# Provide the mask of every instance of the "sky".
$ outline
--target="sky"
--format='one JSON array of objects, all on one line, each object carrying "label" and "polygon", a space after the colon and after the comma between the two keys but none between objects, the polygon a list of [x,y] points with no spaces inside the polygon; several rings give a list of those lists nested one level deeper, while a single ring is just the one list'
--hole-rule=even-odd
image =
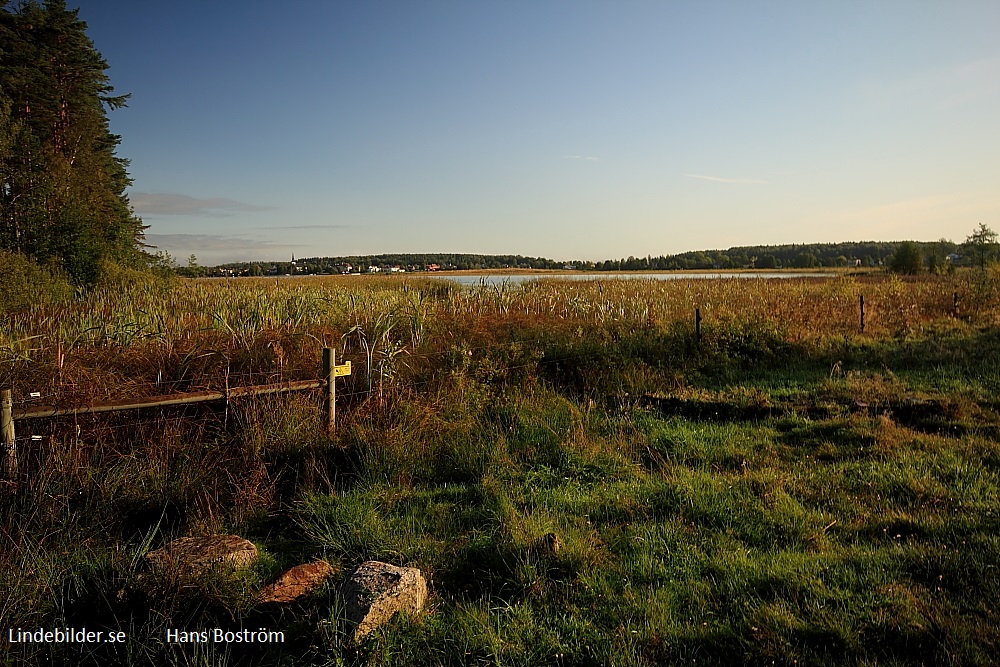
[{"label": "sky", "polygon": [[128,108],[110,112],[112,131],[123,136],[118,155],[131,160],[130,202],[148,226],[148,241],[183,261],[193,252],[202,266],[244,260],[414,252],[509,254],[588,260],[666,254],[743,245],[879,240],[963,240],[982,222],[997,228],[1000,215],[1000,4],[994,0],[659,1],[521,0],[490,1],[260,0],[67,0],[89,25],[88,33],[107,61],[115,92],[131,94]]}]

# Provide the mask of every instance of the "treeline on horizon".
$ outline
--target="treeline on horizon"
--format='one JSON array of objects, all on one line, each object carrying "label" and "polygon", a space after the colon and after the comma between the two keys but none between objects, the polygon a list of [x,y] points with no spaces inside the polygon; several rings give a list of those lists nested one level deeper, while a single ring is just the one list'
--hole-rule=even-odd
[{"label": "treeline on horizon", "polygon": [[692,251],[678,254],[612,259],[596,262],[580,260],[567,261],[517,255],[502,255],[435,253],[406,253],[303,258],[290,262],[239,262],[223,264],[217,268],[261,275],[271,272],[284,273],[337,273],[349,266],[355,271],[364,271],[369,267],[399,267],[406,270],[425,270],[436,265],[440,270],[531,269],[573,269],[585,271],[629,271],[650,270],[665,271],[684,270],[809,268],[830,267],[874,267],[887,265],[903,243],[912,243],[919,249],[928,270],[939,270],[946,265],[947,256],[960,253],[960,245],[945,239],[934,242],[880,242],[876,241],[763,246],[743,246],[722,250]]}]

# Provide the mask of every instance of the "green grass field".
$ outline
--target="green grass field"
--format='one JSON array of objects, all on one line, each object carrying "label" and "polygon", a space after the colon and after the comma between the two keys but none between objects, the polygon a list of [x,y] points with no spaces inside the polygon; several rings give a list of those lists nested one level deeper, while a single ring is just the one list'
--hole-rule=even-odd
[{"label": "green grass field", "polygon": [[[45,440],[22,452],[22,470],[0,490],[0,628],[79,627],[127,631],[122,646],[0,645],[5,664],[270,665],[990,665],[1000,656],[1000,400],[1000,280],[992,273],[947,277],[568,283],[552,281],[465,290],[437,281],[407,278],[165,282],[132,278],[76,301],[63,297],[8,313],[0,329],[1,380],[22,404],[33,390],[69,403],[254,383],[317,377],[321,347],[334,345],[355,371],[340,387],[339,426],[333,437],[323,435],[318,395],[308,393],[233,402],[226,410],[197,407],[59,419],[31,425]],[[286,567],[323,556],[342,573],[370,558],[419,568],[430,578],[431,598],[424,614],[398,618],[358,647],[338,644],[336,580],[304,601],[276,611],[253,604],[260,588]],[[235,532],[255,542],[264,555],[252,570],[154,594],[138,587],[143,554],[177,536]],[[280,628],[284,645],[165,645],[165,628]],[[531,545],[551,531],[562,543],[559,553],[540,552]],[[856,301],[865,295],[866,332],[860,333]],[[694,308],[704,315],[701,340],[694,335]]]}]

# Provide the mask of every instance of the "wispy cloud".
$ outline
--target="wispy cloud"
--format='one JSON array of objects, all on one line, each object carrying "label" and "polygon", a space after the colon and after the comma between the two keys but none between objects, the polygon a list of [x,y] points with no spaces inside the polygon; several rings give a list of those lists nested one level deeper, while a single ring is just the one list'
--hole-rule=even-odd
[{"label": "wispy cloud", "polygon": [[882,80],[866,82],[860,89],[862,99],[867,99],[871,105],[882,109],[919,105],[932,105],[938,108],[953,108],[980,101],[985,97],[995,94],[1000,80],[1000,57],[993,56],[988,58],[931,68],[914,73],[907,77],[890,81]]},{"label": "wispy cloud", "polygon": [[822,221],[824,226],[836,229],[846,237],[891,239],[895,240],[908,238],[928,240],[944,237],[961,240],[973,226],[975,221],[995,210],[995,199],[991,192],[958,192],[937,194],[890,202],[868,207],[845,209]]},{"label": "wispy cloud", "polygon": [[187,252],[206,251],[210,252],[219,251],[229,251],[233,252],[267,250],[284,250],[305,247],[304,245],[278,244],[266,241],[259,241],[238,236],[187,234],[147,234],[145,238],[148,244],[157,248],[164,248],[171,252],[175,250]]},{"label": "wispy cloud", "polygon": [[155,193],[133,192],[128,195],[132,204],[139,215],[192,215],[227,216],[239,213],[273,210],[273,207],[261,206],[224,198],[198,198],[176,193]]},{"label": "wispy cloud", "polygon": [[878,205],[851,213],[854,217],[867,220],[876,219],[900,219],[905,220],[914,216],[933,215],[956,203],[958,197],[948,194],[942,194],[915,198]]},{"label": "wispy cloud", "polygon": [[310,225],[280,226],[273,226],[257,227],[254,229],[275,230],[295,230],[318,229],[344,229],[356,227],[356,225],[321,224],[320,224],[314,224]]},{"label": "wispy cloud", "polygon": [[584,160],[589,161],[600,161],[600,157],[593,156],[571,155],[562,156],[564,160],[565,159]]},{"label": "wispy cloud", "polygon": [[723,177],[686,173],[680,174],[685,177],[721,183],[734,184],[768,184],[769,182],[765,180],[748,178],[732,177]]}]

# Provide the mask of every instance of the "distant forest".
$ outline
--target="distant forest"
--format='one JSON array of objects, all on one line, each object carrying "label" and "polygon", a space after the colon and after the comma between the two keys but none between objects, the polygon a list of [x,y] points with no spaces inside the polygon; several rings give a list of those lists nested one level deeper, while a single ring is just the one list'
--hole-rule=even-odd
[{"label": "distant forest", "polygon": [[[664,255],[653,257],[636,257],[592,263],[591,268],[604,271],[653,269],[659,270],[710,269],[753,269],[843,267],[857,266],[866,267],[886,265],[896,252],[902,242],[843,242],[823,244],[791,244],[772,246],[744,246],[721,250],[694,251],[673,255]],[[915,242],[921,254],[932,265],[943,266],[947,256],[958,253],[959,245],[945,239],[935,242]]]},{"label": "distant forest", "polygon": [[[289,262],[241,262],[217,266],[217,272],[243,275],[318,274],[373,271],[388,272],[393,269],[409,271],[498,269],[505,268],[536,269],[571,269],[590,271],[757,269],[839,267],[875,267],[887,265],[903,242],[845,242],[821,244],[794,244],[770,246],[744,246],[721,250],[692,251],[679,254],[611,259],[595,262],[579,260],[566,261],[516,255],[449,254],[444,253],[367,255],[294,259]],[[947,240],[934,242],[915,242],[928,269],[932,271],[941,270],[950,261],[947,256],[959,253],[959,245]],[[194,273],[201,268],[192,266],[188,269]]]}]

